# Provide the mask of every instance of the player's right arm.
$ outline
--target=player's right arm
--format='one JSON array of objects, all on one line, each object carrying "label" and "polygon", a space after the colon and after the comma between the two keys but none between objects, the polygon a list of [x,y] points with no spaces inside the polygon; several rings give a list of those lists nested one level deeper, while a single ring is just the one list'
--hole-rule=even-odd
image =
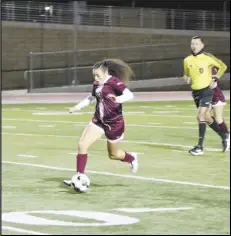
[{"label": "player's right arm", "polygon": [[79,111],[85,107],[89,106],[91,103],[95,101],[96,97],[95,91],[96,87],[96,85],[94,82],[92,91],[91,95],[86,98],[82,101],[80,102],[75,106],[69,109],[69,113],[73,113],[74,112]]},{"label": "player's right arm", "polygon": [[189,76],[189,74],[187,62],[186,57],[183,62],[183,70],[184,68],[183,74],[183,78],[187,83],[188,85],[190,83],[191,79]]},{"label": "player's right arm", "polygon": [[95,99],[96,98],[92,95],[89,96],[82,101],[80,102],[75,106],[69,109],[69,112],[72,113],[78,111],[79,111],[85,107],[89,106]]}]

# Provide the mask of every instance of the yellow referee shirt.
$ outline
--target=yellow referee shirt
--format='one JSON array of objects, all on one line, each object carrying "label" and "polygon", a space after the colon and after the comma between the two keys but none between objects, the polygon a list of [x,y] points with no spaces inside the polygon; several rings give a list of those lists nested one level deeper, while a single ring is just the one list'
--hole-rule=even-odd
[{"label": "yellow referee shirt", "polygon": [[227,66],[220,60],[211,54],[207,53],[200,53],[202,54],[195,55],[191,55],[185,58],[184,61],[184,77],[187,77],[186,76],[191,78],[191,88],[194,90],[199,90],[207,87],[211,84],[212,80],[212,67],[214,67],[218,68],[218,73],[217,71],[216,77],[219,79],[223,75],[227,68]]}]

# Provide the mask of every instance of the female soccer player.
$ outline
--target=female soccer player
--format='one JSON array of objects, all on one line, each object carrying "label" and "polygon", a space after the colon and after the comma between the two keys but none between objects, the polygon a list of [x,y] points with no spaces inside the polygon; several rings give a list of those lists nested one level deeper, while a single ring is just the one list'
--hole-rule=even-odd
[{"label": "female soccer player", "polygon": [[[138,166],[137,154],[133,153],[127,153],[119,148],[119,142],[123,139],[124,133],[124,121],[122,111],[122,106],[121,104],[132,99],[134,94],[124,85],[134,76],[132,69],[124,61],[117,59],[107,59],[96,63],[93,67],[93,74],[94,80],[92,94],[74,107],[70,109],[70,113],[78,111],[87,106],[93,101],[96,100],[95,113],[92,120],[85,129],[80,139],[78,146],[78,154],[76,158],[76,173],[84,173],[88,155],[88,150],[92,144],[101,138],[104,133],[107,138],[107,146],[109,159],[118,160],[129,163],[133,173],[136,173]],[[71,180],[64,180],[64,184],[71,186]]]},{"label": "female soccer player", "polygon": [[[224,107],[226,104],[225,96],[224,95],[220,87],[220,83],[219,80],[216,79],[216,75],[218,70],[216,67],[213,67],[212,70],[213,82],[210,87],[213,89],[213,94],[212,107],[211,114],[213,119],[215,120],[219,127],[222,132],[226,134],[226,138],[228,143],[230,143],[230,135],[228,129],[228,128],[223,117],[224,111]],[[223,62],[219,60],[222,65]],[[208,119],[208,123],[211,119]]]}]

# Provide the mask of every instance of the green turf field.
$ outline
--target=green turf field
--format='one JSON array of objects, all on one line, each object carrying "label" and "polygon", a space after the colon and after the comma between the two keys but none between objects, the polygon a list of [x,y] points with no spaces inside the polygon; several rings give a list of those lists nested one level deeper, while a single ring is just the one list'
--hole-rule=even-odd
[{"label": "green turf field", "polygon": [[[137,175],[132,175],[127,164],[111,160],[107,157],[105,137],[93,145],[89,152],[87,173],[92,183],[87,194],[79,194],[68,188],[62,184],[63,179],[69,179],[75,172],[75,157],[77,142],[84,128],[91,118],[94,106],[85,109],[83,114],[71,115],[65,113],[72,104],[2,105],[2,169],[3,173],[2,188],[2,234],[18,234],[143,234],[230,234],[230,152],[222,153],[220,138],[208,128],[205,143],[205,155],[201,157],[192,156],[188,154],[188,148],[196,144],[198,131],[195,117],[196,111],[193,102],[140,102],[124,104],[125,117],[127,125],[125,139],[120,146],[127,151],[139,153],[139,169]],[[229,125],[230,119],[229,106],[226,106],[225,116]]]}]

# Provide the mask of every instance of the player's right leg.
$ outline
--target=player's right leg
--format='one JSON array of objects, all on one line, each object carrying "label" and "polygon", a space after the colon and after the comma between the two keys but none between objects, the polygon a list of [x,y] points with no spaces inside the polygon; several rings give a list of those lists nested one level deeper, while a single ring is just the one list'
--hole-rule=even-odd
[{"label": "player's right leg", "polygon": [[[78,153],[76,159],[76,173],[84,173],[87,161],[88,155],[88,150],[93,143],[94,143],[101,138],[104,133],[104,131],[101,127],[97,125],[92,122],[91,121],[85,129],[79,141],[78,148]],[[71,186],[71,181],[69,180],[63,180],[64,184]]]}]

